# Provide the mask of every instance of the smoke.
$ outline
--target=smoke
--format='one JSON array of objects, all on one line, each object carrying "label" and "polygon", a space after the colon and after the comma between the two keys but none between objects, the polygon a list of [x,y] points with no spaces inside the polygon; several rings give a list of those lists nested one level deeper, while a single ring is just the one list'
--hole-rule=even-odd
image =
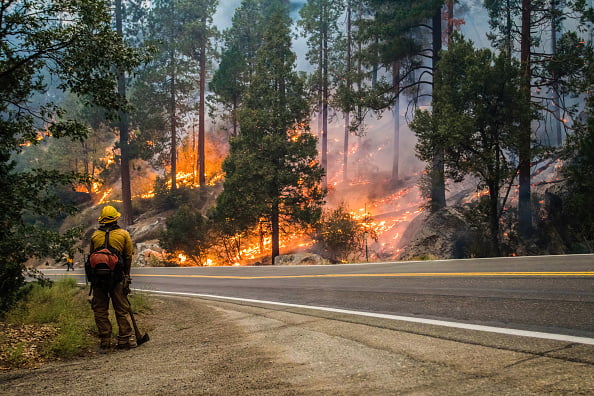
[{"label": "smoke", "polygon": [[219,0],[219,4],[215,13],[213,17],[213,22],[216,27],[221,31],[230,27],[232,23],[232,18],[236,8],[240,5],[242,0]]}]

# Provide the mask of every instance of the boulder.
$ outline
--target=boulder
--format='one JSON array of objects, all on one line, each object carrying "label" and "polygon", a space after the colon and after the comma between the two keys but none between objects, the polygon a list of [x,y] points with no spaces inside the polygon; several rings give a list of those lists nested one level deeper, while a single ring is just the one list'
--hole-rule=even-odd
[{"label": "boulder", "polygon": [[468,232],[469,226],[463,215],[457,209],[448,207],[434,213],[430,213],[420,216],[411,223],[403,236],[405,246],[399,258],[401,260],[410,260],[429,257],[439,259],[464,258],[466,247],[468,243]]},{"label": "boulder", "polygon": [[281,255],[276,257],[274,263],[276,265],[321,265],[328,264],[327,261],[320,256],[316,254],[310,253],[299,253],[293,254]]},{"label": "boulder", "polygon": [[155,218],[151,218],[139,220],[135,224],[128,227],[127,228],[133,240],[142,242],[147,241],[158,238],[161,234],[165,228],[165,217],[157,217]]},{"label": "boulder", "polygon": [[158,245],[158,241],[147,241],[149,242],[136,243],[136,256],[133,265],[138,266],[136,267],[154,266],[158,265],[163,262],[164,258],[164,253],[162,248]]}]

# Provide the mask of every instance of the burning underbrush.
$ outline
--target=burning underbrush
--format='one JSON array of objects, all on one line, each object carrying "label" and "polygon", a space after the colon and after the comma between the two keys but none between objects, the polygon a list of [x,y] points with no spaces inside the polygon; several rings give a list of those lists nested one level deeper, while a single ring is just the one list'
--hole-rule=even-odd
[{"label": "burning underbrush", "polygon": [[[323,219],[317,226],[306,228],[286,222],[281,222],[280,255],[300,253],[315,253],[333,262],[372,261],[383,261],[397,258],[401,250],[400,239],[411,220],[422,211],[419,205],[421,199],[415,178],[411,177],[393,186],[388,179],[334,186],[329,193]],[[201,196],[198,189],[192,190],[188,199],[194,203],[192,207],[172,208],[167,212],[155,211],[154,216],[144,216],[131,229],[133,237],[140,242],[139,254],[142,265],[164,265],[190,266],[253,265],[270,264],[271,239],[269,224],[264,220],[250,230],[230,236],[221,232],[220,226],[204,217],[216,199],[216,188],[212,187],[207,194]],[[159,228],[159,241],[153,239],[147,244],[142,235],[152,228]]]}]

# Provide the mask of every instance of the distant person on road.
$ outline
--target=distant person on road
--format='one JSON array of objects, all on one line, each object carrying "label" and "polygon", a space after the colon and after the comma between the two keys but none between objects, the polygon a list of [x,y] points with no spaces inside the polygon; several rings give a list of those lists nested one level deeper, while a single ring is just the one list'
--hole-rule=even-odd
[{"label": "distant person on road", "polygon": [[65,261],[67,262],[63,265],[67,266],[67,271],[71,271],[70,270],[74,271],[74,264],[73,259],[70,255],[66,254],[65,257]]},{"label": "distant person on road", "polygon": [[[104,207],[98,219],[100,226],[91,236],[90,247],[90,256],[85,267],[91,286],[93,295],[91,303],[100,338],[100,348],[105,349],[111,348],[112,325],[108,314],[110,298],[114,309],[119,331],[117,342],[117,349],[127,349],[136,347],[136,340],[132,337],[133,333],[128,316],[130,310],[130,306],[127,296],[130,291],[130,273],[133,251],[132,241],[129,233],[118,225],[117,221],[121,215],[114,207],[109,205]],[[107,256],[111,253],[118,253],[118,264],[111,270],[99,269],[95,271],[90,269],[92,258],[100,256],[99,252]],[[104,261],[110,261],[107,257]]]}]

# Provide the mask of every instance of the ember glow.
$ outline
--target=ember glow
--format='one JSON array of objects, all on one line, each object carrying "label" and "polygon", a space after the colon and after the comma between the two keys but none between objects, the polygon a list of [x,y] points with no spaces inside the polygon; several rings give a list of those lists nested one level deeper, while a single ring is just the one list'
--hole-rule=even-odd
[{"label": "ember glow", "polygon": [[474,194],[465,201],[465,203],[470,203],[475,200],[487,195],[489,195],[489,191],[488,189],[484,189],[486,190],[479,191]]},{"label": "ember glow", "polygon": [[108,202],[108,198],[112,192],[113,190],[113,188],[109,188],[104,191],[103,194],[98,203],[98,205],[104,204],[104,203]]}]

